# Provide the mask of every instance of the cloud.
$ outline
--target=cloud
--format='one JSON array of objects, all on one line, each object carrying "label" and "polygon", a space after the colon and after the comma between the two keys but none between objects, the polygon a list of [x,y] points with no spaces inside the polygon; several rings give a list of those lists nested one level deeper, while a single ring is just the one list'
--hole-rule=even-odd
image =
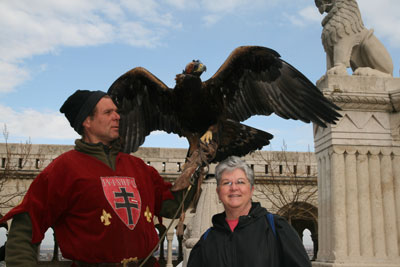
[{"label": "cloud", "polygon": [[322,19],[322,17],[318,10],[315,6],[307,6],[299,11],[299,16],[303,19],[301,20],[306,20],[312,23],[316,23],[314,22],[320,23]]},{"label": "cloud", "polygon": [[56,53],[61,47],[74,47],[98,45],[115,42],[124,43],[134,46],[145,47],[153,47],[158,45],[160,40],[168,30],[183,26],[176,22],[173,16],[158,5],[156,1],[122,0],[113,2],[102,0],[81,1],[77,0],[60,0],[56,1],[46,0],[21,0],[19,1],[0,1],[0,56],[1,60],[0,67],[2,82],[0,86],[0,92],[9,92],[29,78],[31,70],[23,66],[25,60],[37,55]]},{"label": "cloud", "polygon": [[136,16],[136,18],[140,18],[141,21],[145,21],[156,25],[169,28],[180,27],[180,23],[175,20],[173,15],[167,10],[169,10],[165,5],[161,5],[156,2],[158,1],[150,0],[143,1],[141,0],[121,0],[120,4],[122,9],[125,10],[129,18],[132,18],[132,15]]},{"label": "cloud", "polygon": [[174,7],[182,10],[185,9],[199,8],[199,2],[195,0],[165,0],[166,3]]},{"label": "cloud", "polygon": [[47,1],[5,1],[0,3],[0,30],[2,37],[0,41],[0,54],[1,58],[10,62],[15,62],[21,59],[29,58],[34,55],[46,53],[53,51],[58,46],[76,46],[91,45],[108,42],[112,37],[112,25],[102,20],[100,16],[96,15],[96,11],[95,7],[76,5],[65,5],[67,1],[47,2],[47,5],[41,3]]},{"label": "cloud", "polygon": [[242,7],[246,6],[250,4],[255,1],[247,0],[226,0],[222,1],[210,0],[203,0],[202,3],[203,6],[206,10],[211,11],[216,13],[223,12],[230,12],[238,8],[238,7]]},{"label": "cloud", "polygon": [[205,25],[206,26],[208,27],[216,24],[222,17],[221,15],[215,14],[211,14],[203,16],[203,18],[202,18]]},{"label": "cloud", "polygon": [[13,64],[4,61],[0,61],[0,81],[1,79],[0,91],[5,93],[10,92],[17,86],[30,77],[29,73],[25,70],[16,66],[17,65]]},{"label": "cloud", "polygon": [[257,0],[201,0],[199,5],[205,15],[203,15],[203,20],[206,26],[211,26],[215,24],[223,18],[228,15],[234,14],[235,16],[243,12],[254,12],[262,9],[266,9],[267,6],[272,6],[278,3],[287,0],[271,0],[269,1]]},{"label": "cloud", "polygon": [[146,137],[144,144],[141,146],[146,147],[165,147],[184,148],[188,148],[188,142],[186,138],[184,137],[180,137],[176,134],[168,133],[161,131],[153,131],[150,135]]},{"label": "cloud", "polygon": [[364,23],[367,28],[374,28],[376,36],[381,36],[386,38],[389,40],[390,44],[396,47],[400,47],[400,28],[397,26],[400,25],[400,1],[396,0],[382,0],[378,1],[372,0],[359,0],[358,2],[361,13]]},{"label": "cloud", "polygon": [[1,129],[6,125],[10,140],[20,140],[21,138],[25,139],[28,137],[32,140],[41,138],[45,135],[46,138],[56,140],[74,139],[80,136],[70,127],[68,122],[64,116],[57,112],[51,111],[41,111],[30,109],[25,109],[21,111],[12,110],[12,108],[0,105],[0,113],[2,116],[0,123]]},{"label": "cloud", "polygon": [[159,42],[161,38],[161,34],[154,34],[154,31],[150,30],[139,23],[133,22],[125,22],[127,23],[122,23],[118,29],[118,38],[122,43],[126,43],[133,46],[150,47],[156,47]]}]

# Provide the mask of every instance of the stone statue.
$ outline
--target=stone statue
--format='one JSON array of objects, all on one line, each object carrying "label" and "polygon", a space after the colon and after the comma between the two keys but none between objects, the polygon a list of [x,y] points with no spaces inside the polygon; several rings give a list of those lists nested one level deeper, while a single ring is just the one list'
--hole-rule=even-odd
[{"label": "stone statue", "polygon": [[324,48],[327,55],[327,74],[347,75],[347,68],[351,67],[353,71],[353,75],[361,75],[391,77],[393,72],[393,63],[390,55],[381,42],[375,36],[372,29],[370,30],[364,26],[356,0],[315,0],[315,3],[322,15],[325,11],[327,14],[322,21],[323,28],[321,37]]}]

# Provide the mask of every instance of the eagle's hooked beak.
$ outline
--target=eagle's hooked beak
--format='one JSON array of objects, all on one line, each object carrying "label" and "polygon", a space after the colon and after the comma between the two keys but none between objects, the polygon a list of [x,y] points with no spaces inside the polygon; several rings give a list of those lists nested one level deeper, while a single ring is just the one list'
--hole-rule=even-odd
[{"label": "eagle's hooked beak", "polygon": [[183,74],[189,74],[196,75],[196,76],[200,77],[203,72],[206,71],[206,66],[199,60],[193,60],[193,61],[186,65],[185,69],[183,72]]},{"label": "eagle's hooked beak", "polygon": [[193,72],[198,74],[200,76],[202,73],[206,71],[206,67],[203,63],[199,62],[195,68]]}]

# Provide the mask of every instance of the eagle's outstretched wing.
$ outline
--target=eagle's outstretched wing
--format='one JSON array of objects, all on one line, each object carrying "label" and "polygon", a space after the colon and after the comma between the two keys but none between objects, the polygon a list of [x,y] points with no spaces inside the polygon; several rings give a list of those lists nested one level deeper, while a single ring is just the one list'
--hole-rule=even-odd
[{"label": "eagle's outstretched wing", "polygon": [[210,98],[219,99],[224,105],[223,109],[224,117],[239,121],[243,121],[254,115],[268,115],[274,113],[286,119],[290,119],[301,120],[308,123],[311,121],[325,128],[327,123],[334,123],[341,115],[336,111],[341,109],[325,98],[319,89],[301,73],[291,65],[281,59],[279,54],[275,51],[266,47],[252,46],[239,47],[234,50],[215,74],[208,80],[203,83],[203,87]]},{"label": "eagle's outstretched wing", "polygon": [[227,120],[220,122],[218,131],[219,139],[218,147],[217,152],[213,161],[214,163],[219,162],[223,160],[232,155],[241,157],[246,155],[251,152],[262,149],[264,146],[268,145],[273,137],[270,133],[248,126],[233,120],[227,119]]},{"label": "eagle's outstretched wing", "polygon": [[118,107],[121,116],[120,123],[120,133],[123,140],[124,152],[133,152],[137,150],[139,146],[143,144],[145,137],[155,130],[162,130],[169,133],[173,132],[181,135],[180,130],[181,128],[173,110],[176,104],[173,96],[172,89],[169,88],[154,75],[142,67],[137,67],[127,72],[118,78],[109,88],[108,93],[113,99]]}]

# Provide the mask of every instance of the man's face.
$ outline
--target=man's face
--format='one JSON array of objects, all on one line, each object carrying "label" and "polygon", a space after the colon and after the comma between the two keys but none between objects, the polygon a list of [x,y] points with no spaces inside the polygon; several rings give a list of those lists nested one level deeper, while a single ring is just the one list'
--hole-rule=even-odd
[{"label": "man's face", "polygon": [[120,117],[117,112],[117,108],[113,101],[109,98],[102,97],[95,107],[96,111],[93,117],[88,116],[83,123],[85,130],[84,141],[91,143],[96,143],[101,142],[106,145],[109,145],[111,141],[116,140],[119,136],[119,121]]}]

